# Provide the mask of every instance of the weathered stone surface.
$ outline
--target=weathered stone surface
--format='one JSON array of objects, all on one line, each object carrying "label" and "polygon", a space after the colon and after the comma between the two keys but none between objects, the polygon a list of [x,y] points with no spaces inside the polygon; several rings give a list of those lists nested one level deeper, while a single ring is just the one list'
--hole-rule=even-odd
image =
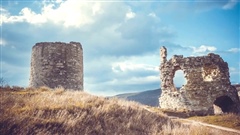
[{"label": "weathered stone surface", "polygon": [[81,44],[78,42],[62,43],[64,42],[42,42],[40,43],[36,43],[36,44],[32,49],[31,64],[30,83],[30,87],[34,87],[47,86],[51,88],[59,87],[61,86],[67,89],[79,90],[83,90],[83,52]]},{"label": "weathered stone surface", "polygon": [[240,97],[240,84],[236,84],[238,85],[235,85],[235,89],[236,88],[238,92],[238,96]]},{"label": "weathered stone surface", "polygon": [[[222,58],[219,55],[211,53],[206,56],[194,57],[187,57],[185,58],[181,55],[175,55],[169,60],[166,59],[167,49],[163,46],[160,51],[161,59],[160,71],[161,73],[161,85],[162,93],[159,100],[161,108],[175,111],[200,112],[203,114],[207,114],[229,112],[235,112],[239,113],[240,111],[239,99],[238,94],[235,87],[232,86],[229,79],[229,71],[227,62],[224,62]],[[186,79],[186,84],[179,89],[181,90],[177,90],[173,82],[174,75],[177,70],[182,70]]]}]

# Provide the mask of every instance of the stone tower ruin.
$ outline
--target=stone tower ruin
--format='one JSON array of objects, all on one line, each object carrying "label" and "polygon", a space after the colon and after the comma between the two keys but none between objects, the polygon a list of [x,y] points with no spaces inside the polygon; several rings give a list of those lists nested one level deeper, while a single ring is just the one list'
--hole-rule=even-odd
[{"label": "stone tower ruin", "polygon": [[35,44],[32,49],[31,64],[30,83],[30,87],[37,87],[46,86],[52,88],[58,87],[62,87],[66,89],[81,90],[83,90],[83,54],[82,45],[78,42],[62,43],[64,42],[41,42]]},{"label": "stone tower ruin", "polygon": [[[160,51],[161,59],[160,71],[161,73],[161,87],[162,93],[159,99],[159,103],[161,108],[168,110],[180,112],[193,112],[199,115],[213,114],[217,114],[227,112],[232,112],[239,113],[240,111],[239,99],[236,88],[232,86],[229,77],[229,70],[227,62],[224,62],[220,56],[216,54],[210,53],[206,56],[194,57],[184,57],[181,55],[175,55],[169,60],[167,60],[167,49],[163,46]],[[186,84],[182,86],[179,90],[175,87],[173,80],[176,70],[182,70],[186,79]]]}]

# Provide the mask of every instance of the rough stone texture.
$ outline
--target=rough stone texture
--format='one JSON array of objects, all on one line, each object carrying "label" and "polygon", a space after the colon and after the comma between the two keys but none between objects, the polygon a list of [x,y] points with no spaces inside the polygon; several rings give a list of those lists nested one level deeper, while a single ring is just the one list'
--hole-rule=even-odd
[{"label": "rough stone texture", "polygon": [[66,89],[81,90],[83,90],[83,52],[81,44],[78,42],[62,43],[64,42],[43,42],[39,43],[36,43],[36,44],[32,49],[31,64],[30,83],[30,87],[36,87],[47,86],[51,88],[60,87],[60,86]]},{"label": "rough stone texture", "polygon": [[[167,61],[167,49],[163,46],[160,51],[161,59],[160,71],[161,73],[161,87],[162,93],[159,100],[161,108],[174,111],[195,112],[202,115],[208,114],[228,112],[240,112],[239,98],[235,87],[232,86],[229,79],[229,72],[228,65],[219,55],[211,53],[206,56],[194,57],[186,57],[186,58],[181,55],[174,55],[171,59]],[[180,90],[177,90],[173,82],[174,75],[177,70],[182,70],[186,79],[186,84],[181,87]]]},{"label": "rough stone texture", "polygon": [[240,84],[236,84],[238,85],[234,85],[238,92],[238,96],[240,97]]}]

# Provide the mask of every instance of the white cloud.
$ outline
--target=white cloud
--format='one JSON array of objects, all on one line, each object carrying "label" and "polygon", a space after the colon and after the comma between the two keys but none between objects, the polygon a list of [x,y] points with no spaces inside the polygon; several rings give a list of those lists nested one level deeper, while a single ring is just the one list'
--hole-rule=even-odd
[{"label": "white cloud", "polygon": [[121,59],[119,59],[111,64],[112,70],[116,70],[120,72],[124,72],[139,71],[146,71],[159,72],[159,67],[160,57],[158,51],[157,49],[155,53],[148,54],[146,55],[136,56],[124,57]]},{"label": "white cloud", "polygon": [[152,12],[148,14],[148,16],[153,18],[156,22],[160,22],[161,21],[160,18],[155,14],[157,13]]},{"label": "white cloud", "polygon": [[7,10],[1,7],[0,6],[0,11],[3,12],[7,12]]},{"label": "white cloud", "polygon": [[153,13],[149,13],[149,17],[150,16],[154,18],[156,17],[156,14],[152,12]]},{"label": "white cloud", "polygon": [[102,14],[104,12],[102,8],[101,9],[101,4],[99,3],[95,3],[92,8],[92,15]]},{"label": "white cloud", "polygon": [[126,20],[134,18],[136,15],[136,13],[135,13],[130,10],[126,13]]},{"label": "white cloud", "polygon": [[[159,76],[147,76],[145,77],[132,77],[128,79],[122,80],[120,82],[121,84],[125,85],[129,84],[127,85],[133,85],[133,84],[135,85],[146,84],[154,82],[160,82],[160,80]],[[115,79],[115,83],[119,83],[119,80],[116,81]]]},{"label": "white cloud", "polygon": [[213,46],[202,45],[199,47],[190,47],[193,49],[193,53],[202,53],[209,52],[213,52],[217,50],[217,48]]},{"label": "white cloud", "polygon": [[[86,78],[85,76],[85,81],[86,87],[90,92],[95,90],[102,91],[109,91],[105,93],[105,94],[112,95],[127,92],[140,91],[159,88],[160,83],[158,61],[158,55],[149,55],[140,56],[120,57],[101,57],[91,62],[92,64],[88,63],[85,64],[86,69],[85,72]],[[100,62],[102,64],[96,64]]]},{"label": "white cloud", "polygon": [[38,14],[37,14],[30,9],[26,7],[22,9],[19,13],[19,15],[15,15],[11,16],[9,12],[7,10],[3,9],[4,12],[2,13],[1,18],[2,16],[1,24],[4,23],[10,23],[23,22],[25,21],[29,23],[41,23],[46,22],[46,20],[42,15]]},{"label": "white cloud", "polygon": [[148,84],[154,82],[160,82],[159,76],[148,76],[140,77],[136,77],[132,76],[134,77],[129,77],[125,79],[122,79],[114,78],[111,80],[105,82],[105,84],[112,85],[112,86],[116,86],[120,84],[121,85],[139,85]]},{"label": "white cloud", "polygon": [[236,0],[229,0],[227,4],[225,4],[222,8],[226,10],[231,9],[236,5],[238,1]]},{"label": "white cloud", "polygon": [[62,0],[56,0],[56,3],[62,3],[64,1]]},{"label": "white cloud", "polygon": [[98,14],[98,12],[102,12],[100,3],[91,3],[73,0],[70,0],[62,2],[58,8],[54,9],[52,4],[47,5],[44,7],[43,8],[42,15],[46,17],[47,19],[56,23],[63,23],[65,27],[66,26],[77,26],[75,27],[86,25],[84,24],[89,24],[94,22],[94,16]]},{"label": "white cloud", "polygon": [[[101,14],[104,12],[101,6],[102,3],[93,2],[79,1],[73,0],[63,1],[59,0],[57,1],[48,3],[44,2],[43,3],[44,5],[41,10],[41,13],[37,13],[32,10],[29,8],[23,8],[19,14],[20,15],[14,16],[12,16],[8,13],[7,15],[6,13],[2,15],[3,21],[5,23],[26,22],[30,23],[31,24],[40,24],[48,22],[52,22],[58,24],[62,24],[67,27],[69,26],[73,26],[77,27],[92,23],[94,22],[94,19],[96,15]],[[58,3],[59,7],[55,8]]]},{"label": "white cloud", "polygon": [[30,9],[28,8],[23,8],[20,13],[20,15],[23,15],[18,18],[23,20],[21,21],[25,21],[32,24],[39,24],[47,22],[47,19],[43,16],[45,15],[37,14]]},{"label": "white cloud", "polygon": [[123,72],[132,71],[139,70],[146,71],[144,70],[152,71],[156,71],[156,72],[158,71],[158,67],[152,65],[140,64],[128,62],[116,62],[112,64],[112,68],[113,72]]},{"label": "white cloud", "polygon": [[231,48],[228,50],[227,51],[232,53],[236,53],[240,51],[240,48]]},{"label": "white cloud", "polygon": [[[126,93],[136,92],[154,89],[156,89],[160,87],[160,80],[159,76],[155,75],[157,76],[151,75],[153,76],[139,77],[130,76],[124,79],[118,78],[116,77],[111,80],[106,81],[100,84],[96,84],[99,86],[89,85],[87,90],[86,91],[92,94],[104,96],[111,96],[119,94]],[[156,83],[153,85],[151,84]]]},{"label": "white cloud", "polygon": [[4,39],[0,38],[0,46],[5,46],[7,43]]}]

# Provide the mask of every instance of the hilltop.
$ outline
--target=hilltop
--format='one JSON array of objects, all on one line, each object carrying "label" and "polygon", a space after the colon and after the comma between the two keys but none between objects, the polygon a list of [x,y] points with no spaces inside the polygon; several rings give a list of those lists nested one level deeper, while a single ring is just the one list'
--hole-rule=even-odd
[{"label": "hilltop", "polygon": [[163,126],[167,124],[173,125],[173,122],[163,114],[158,114],[152,113],[146,110],[140,105],[138,103],[121,100],[116,98],[110,99],[106,99],[102,97],[93,96],[84,92],[78,91],[67,91],[61,88],[53,90],[48,88],[43,87],[39,89],[8,90],[1,90],[0,127],[0,134],[35,134],[39,133],[44,134],[117,134],[158,134],[163,132]]},{"label": "hilltop", "polygon": [[159,97],[161,93],[161,90],[160,89],[157,89],[153,90],[149,90],[141,92],[133,93],[128,93],[116,95],[115,97],[127,100],[132,101],[138,102],[144,105],[152,106],[156,107],[159,106]]},{"label": "hilltop", "polygon": [[190,134],[199,135],[203,133],[208,134],[226,134],[226,132],[220,132],[217,130],[211,129],[197,125],[186,125],[176,121],[172,121],[168,116],[164,114],[156,108],[146,109],[147,107],[137,103],[123,100],[116,98],[107,98],[94,96],[84,92],[78,91],[64,90],[63,88],[51,89],[44,87],[37,89],[33,89],[29,88],[23,89],[12,88],[12,89],[1,88],[0,93],[1,98],[0,119],[0,132],[2,135],[13,134],[87,134],[96,135],[94,134],[102,135],[107,134],[142,135],[165,134]]}]

